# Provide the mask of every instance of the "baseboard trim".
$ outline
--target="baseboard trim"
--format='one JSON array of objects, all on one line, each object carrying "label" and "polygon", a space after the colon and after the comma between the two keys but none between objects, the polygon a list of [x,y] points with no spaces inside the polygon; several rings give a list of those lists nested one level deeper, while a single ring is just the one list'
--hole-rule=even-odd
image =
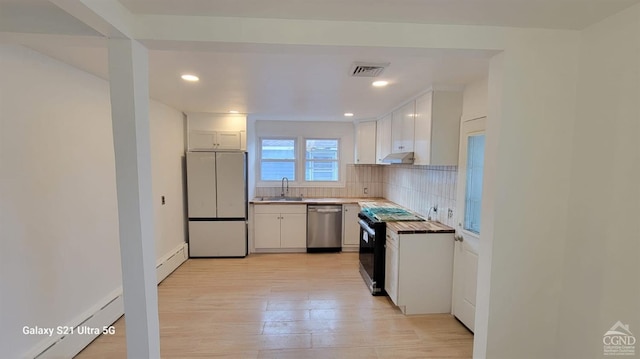
[{"label": "baseboard trim", "polygon": [[[63,358],[70,358],[76,355],[101,334],[83,334],[78,332],[85,328],[108,328],[124,314],[124,306],[122,294],[122,287],[119,287],[104,298],[97,304],[70,322],[67,327],[73,327],[73,333],[63,334],[64,330],[59,334],[54,329],[54,335],[33,347],[25,356],[32,359]],[[158,260],[156,268],[158,285],[188,258],[188,243],[183,243]]]},{"label": "baseboard trim", "polygon": [[188,259],[188,243],[183,243],[170,252],[166,255],[158,260],[158,265],[156,266],[157,274],[157,280],[158,284],[159,284],[174,271],[183,263]]}]

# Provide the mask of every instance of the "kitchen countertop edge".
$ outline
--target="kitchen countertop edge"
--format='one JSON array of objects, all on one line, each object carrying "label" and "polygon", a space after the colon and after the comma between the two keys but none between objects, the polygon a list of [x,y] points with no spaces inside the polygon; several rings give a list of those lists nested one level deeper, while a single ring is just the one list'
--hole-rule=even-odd
[{"label": "kitchen countertop edge", "polygon": [[455,233],[455,230],[453,228],[439,222],[431,221],[405,221],[403,222],[387,222],[387,228],[399,234],[408,234],[439,233]]},{"label": "kitchen countertop edge", "polygon": [[258,199],[261,197],[257,197],[248,202],[251,204],[293,204],[291,205],[300,204],[358,204],[362,202],[388,202],[388,200],[382,198],[376,197],[349,197],[327,198],[322,197],[320,198],[309,197],[299,201],[268,200]]}]

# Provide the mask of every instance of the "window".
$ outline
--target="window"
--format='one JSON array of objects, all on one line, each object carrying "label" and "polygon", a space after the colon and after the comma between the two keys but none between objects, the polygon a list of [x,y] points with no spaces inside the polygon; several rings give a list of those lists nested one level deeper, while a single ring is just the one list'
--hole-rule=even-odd
[{"label": "window", "polygon": [[261,158],[260,169],[260,177],[262,181],[280,181],[283,177],[287,177],[290,181],[295,181],[296,177],[296,139],[260,139]]},{"label": "window", "polygon": [[306,139],[305,172],[305,181],[338,181],[339,177],[339,141],[336,139]]},{"label": "window", "polygon": [[477,234],[480,234],[480,223],[481,203],[484,159],[485,137],[482,133],[481,135],[468,136],[467,157],[466,180],[465,209],[464,218],[464,229]]}]

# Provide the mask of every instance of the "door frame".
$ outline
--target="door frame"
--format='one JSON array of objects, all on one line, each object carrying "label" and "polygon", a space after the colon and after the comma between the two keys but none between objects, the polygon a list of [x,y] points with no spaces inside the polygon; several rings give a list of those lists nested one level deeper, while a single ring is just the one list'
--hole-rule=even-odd
[{"label": "door frame", "polygon": [[[458,297],[464,294],[466,281],[463,281],[467,263],[462,262],[464,258],[462,256],[467,251],[479,257],[479,251],[480,235],[464,229],[463,225],[465,209],[467,152],[468,137],[479,134],[484,134],[486,129],[486,116],[466,120],[461,122],[460,133],[457,190],[456,196],[457,200],[456,208],[457,216],[457,221],[455,231],[456,239],[462,238],[462,241],[456,240],[454,247],[454,267],[452,297],[452,314],[473,332],[475,324],[475,318],[459,318],[465,314],[458,305],[459,300],[465,300]],[[477,287],[477,260],[475,264],[476,285]],[[476,306],[475,300],[472,306]],[[475,317],[475,309],[473,315]]]}]

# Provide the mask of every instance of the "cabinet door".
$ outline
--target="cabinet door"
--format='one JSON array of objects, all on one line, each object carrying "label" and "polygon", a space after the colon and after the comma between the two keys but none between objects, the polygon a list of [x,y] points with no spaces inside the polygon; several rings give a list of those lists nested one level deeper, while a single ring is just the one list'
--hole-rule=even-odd
[{"label": "cabinet door", "polygon": [[427,165],[431,164],[431,147],[432,143],[431,139],[432,135],[432,125],[431,121],[432,111],[432,92],[429,92],[416,99],[416,106],[414,142],[414,165]]},{"label": "cabinet door", "polygon": [[307,229],[306,225],[307,215],[300,213],[287,213],[285,214],[281,214],[281,248],[306,248],[306,241]]},{"label": "cabinet door", "polygon": [[358,221],[358,213],[360,210],[360,206],[356,204],[344,204],[343,207],[343,246],[355,247],[359,247],[359,241],[360,227]]},{"label": "cabinet door", "polygon": [[391,139],[392,129],[391,119],[392,115],[388,113],[388,115],[384,117],[377,121],[376,130],[376,164],[383,164],[382,160],[391,153],[392,137]]},{"label": "cabinet door", "polygon": [[401,124],[402,127],[401,144],[402,147],[400,152],[414,152],[414,134],[415,112],[415,101],[412,101],[402,107],[401,110],[402,119]]},{"label": "cabinet door", "polygon": [[256,213],[254,216],[254,244],[256,249],[269,248],[280,248],[281,246],[280,235],[281,237],[280,229],[281,225],[280,214],[264,213]]},{"label": "cabinet door", "polygon": [[216,138],[216,149],[221,150],[240,150],[242,141],[241,142],[241,137],[240,132],[230,131],[218,131]]},{"label": "cabinet door", "polygon": [[402,108],[392,112],[391,127],[391,153],[397,153],[402,152],[402,144],[403,115]]},{"label": "cabinet door", "polygon": [[189,132],[188,141],[188,146],[189,150],[211,150],[215,149],[216,139],[216,133],[213,131],[203,131],[193,130]]},{"label": "cabinet door", "polygon": [[393,302],[398,306],[398,277],[399,273],[398,268],[398,249],[396,245],[393,241],[388,238],[386,241],[385,256],[385,290]]},{"label": "cabinet door", "polygon": [[366,122],[361,122],[356,125],[356,135],[357,133],[356,143],[355,164],[375,164],[376,160],[375,156],[376,144],[376,121],[368,121]]},{"label": "cabinet door", "polygon": [[188,202],[188,218],[212,218],[217,217],[216,178],[216,154],[212,152],[187,152],[187,180]]}]

